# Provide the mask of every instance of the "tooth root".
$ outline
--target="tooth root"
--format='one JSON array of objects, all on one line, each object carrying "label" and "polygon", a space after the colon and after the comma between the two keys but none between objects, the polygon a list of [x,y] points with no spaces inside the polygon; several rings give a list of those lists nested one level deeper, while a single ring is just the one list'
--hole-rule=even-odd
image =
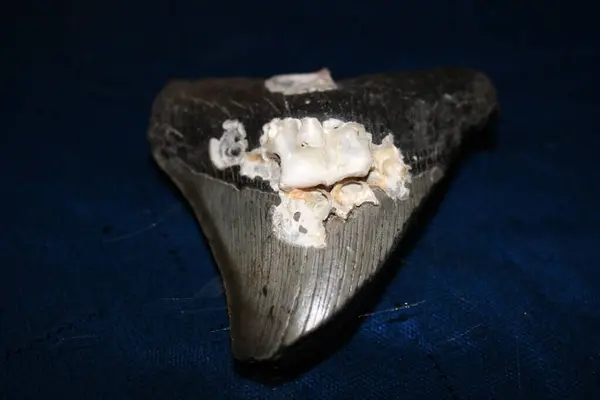
[{"label": "tooth root", "polygon": [[[471,126],[481,126],[497,106],[494,88],[483,75],[469,70],[436,70],[401,74],[394,78],[376,76],[343,83],[337,89],[312,95],[290,96],[284,101],[283,95],[266,93],[260,81],[248,80],[181,82],[169,85],[155,101],[149,134],[153,155],[158,164],[176,184],[192,206],[213,253],[224,283],[230,319],[232,352],[238,360],[274,360],[285,356],[287,350],[333,319],[378,273],[404,234],[407,223],[436,184],[444,176],[450,161],[455,157],[461,135]],[[270,188],[269,183],[240,176],[237,167],[221,171],[211,165],[207,155],[208,143],[211,137],[218,137],[217,127],[226,119],[234,117],[229,96],[239,104],[249,104],[248,109],[239,111],[239,119],[245,120],[250,148],[257,147],[262,125],[291,111],[294,115],[324,117],[323,107],[348,107],[344,114],[357,116],[358,122],[374,125],[370,121],[387,124],[385,134],[390,132],[410,165],[416,156],[421,164],[411,166],[410,196],[405,200],[394,200],[378,189],[374,190],[380,205],[365,203],[353,210],[348,220],[333,217],[326,220],[327,245],[321,249],[292,246],[279,240],[272,230],[271,209],[279,203],[279,196]],[[380,90],[382,94],[394,89],[394,84],[415,95],[390,96],[390,103],[367,107],[338,101],[348,90],[352,98],[377,98],[368,96],[369,91]],[[431,112],[449,99],[444,112],[432,116]],[[182,137],[169,136],[167,128],[172,126],[182,133]],[[306,96],[314,96],[318,101],[305,102]],[[400,117],[394,116],[393,110],[403,110]],[[432,126],[438,127],[433,133],[426,129]]]}]

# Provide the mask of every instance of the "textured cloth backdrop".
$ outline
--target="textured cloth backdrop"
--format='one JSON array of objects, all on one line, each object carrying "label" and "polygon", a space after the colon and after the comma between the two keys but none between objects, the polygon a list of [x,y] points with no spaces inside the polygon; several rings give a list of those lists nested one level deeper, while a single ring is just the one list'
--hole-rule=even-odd
[{"label": "textured cloth backdrop", "polygon": [[[600,221],[596,158],[600,147],[598,131],[598,48],[593,38],[598,24],[594,14],[571,2],[544,2],[544,6],[514,1],[322,2],[151,1],[20,2],[2,11],[3,74],[2,129],[0,139],[2,186],[0,221],[0,398],[152,399],[197,398],[332,398],[469,399],[598,398],[600,375],[600,255]],[[374,72],[444,65],[468,66],[486,71],[498,87],[502,110],[495,148],[471,156],[456,176],[433,218],[374,310],[381,311],[407,303],[413,307],[367,317],[353,339],[337,353],[296,380],[273,388],[237,376],[231,360],[224,298],[210,254],[193,216],[150,160],[146,131],[152,99],[169,78],[245,75],[256,76],[329,67],[336,78]]]}]

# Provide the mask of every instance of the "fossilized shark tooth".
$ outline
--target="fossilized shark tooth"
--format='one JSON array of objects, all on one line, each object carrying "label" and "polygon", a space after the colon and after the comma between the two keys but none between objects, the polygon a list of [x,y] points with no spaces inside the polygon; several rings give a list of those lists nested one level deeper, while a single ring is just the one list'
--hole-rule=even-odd
[{"label": "fossilized shark tooth", "polygon": [[487,76],[474,70],[446,68],[371,75],[335,82],[326,69],[314,73],[276,76],[266,80],[239,78],[174,81],[167,85],[154,101],[149,130],[152,156],[189,201],[206,236],[223,279],[229,312],[232,353],[237,360],[274,360],[336,316],[367,283],[371,282],[405,233],[409,219],[443,176],[462,145],[466,131],[483,126],[497,107],[496,91]]}]

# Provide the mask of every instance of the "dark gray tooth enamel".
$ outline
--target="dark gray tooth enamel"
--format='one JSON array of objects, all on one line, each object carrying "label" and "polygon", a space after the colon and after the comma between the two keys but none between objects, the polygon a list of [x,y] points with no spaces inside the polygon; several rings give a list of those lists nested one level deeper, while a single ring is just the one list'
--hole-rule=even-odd
[{"label": "dark gray tooth enamel", "polygon": [[[285,356],[288,350],[335,317],[367,282],[373,279],[405,233],[407,222],[434,187],[446,174],[449,166],[457,156],[466,132],[483,127],[497,107],[496,91],[485,74],[473,70],[448,68],[370,75],[338,82],[335,90],[294,95],[285,95],[267,90],[263,80],[239,78],[171,82],[157,97],[153,106],[149,130],[149,138],[154,159],[177,186],[191,205],[211,248],[224,282],[230,319],[232,349],[235,359],[247,361],[275,360]],[[217,170],[209,158],[209,139],[222,137],[224,120],[239,120],[245,128],[249,150],[258,147],[263,125],[275,118],[315,117],[322,121],[331,118],[362,123],[378,145],[390,131],[411,170],[410,197],[406,200],[393,200],[377,189],[378,205],[364,204],[353,210],[346,221],[332,215],[326,222],[327,244],[325,249],[297,247],[283,242],[273,235],[270,208],[279,203],[279,197],[266,181],[240,176],[239,166]]]}]

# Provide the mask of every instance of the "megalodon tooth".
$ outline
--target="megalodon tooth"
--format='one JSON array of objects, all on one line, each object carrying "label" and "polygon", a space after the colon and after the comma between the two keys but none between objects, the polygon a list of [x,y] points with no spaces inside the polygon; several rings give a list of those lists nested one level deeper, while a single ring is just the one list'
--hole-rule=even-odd
[{"label": "megalodon tooth", "polygon": [[152,109],[148,134],[153,158],[188,200],[206,237],[223,280],[230,319],[231,348],[235,359],[242,361],[275,361],[286,358],[287,352],[309,341],[305,340],[340,315],[357,294],[373,282],[391,253],[401,244],[409,221],[418,216],[420,205],[443,178],[461,150],[468,132],[483,129],[498,108],[496,91],[490,79],[482,72],[460,68],[440,68],[360,76],[335,82],[326,68],[313,73],[279,75],[268,79],[224,78],[171,81],[157,96]]}]

